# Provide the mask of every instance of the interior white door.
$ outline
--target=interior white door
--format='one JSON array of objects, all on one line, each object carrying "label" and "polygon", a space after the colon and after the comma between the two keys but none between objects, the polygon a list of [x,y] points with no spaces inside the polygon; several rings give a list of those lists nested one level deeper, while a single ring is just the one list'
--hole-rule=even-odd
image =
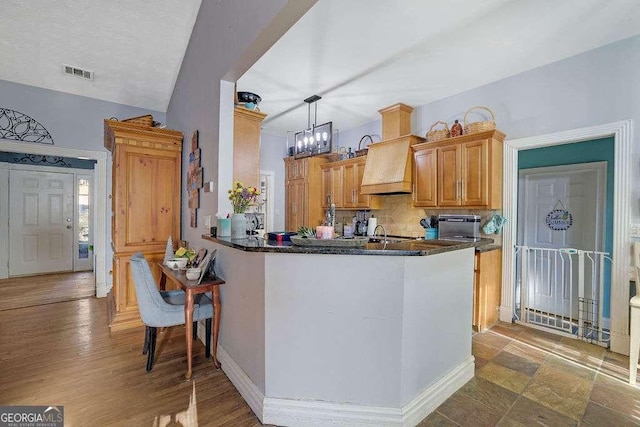
[{"label": "interior white door", "polygon": [[[588,251],[601,251],[603,241],[605,178],[601,163],[597,163],[598,167],[581,165],[562,166],[524,170],[520,171],[519,213],[518,217],[519,231],[519,244],[530,247],[551,249],[570,248]],[[527,259],[527,308],[551,314],[574,318],[578,318],[578,256],[561,253],[537,251]],[[549,212],[562,206],[573,216],[573,224],[566,230],[552,230],[545,221]],[[585,296],[590,297],[593,290],[591,264],[585,262]]]},{"label": "interior white door", "polygon": [[10,206],[9,221],[9,276],[16,276],[61,271],[69,271],[73,269],[72,255],[74,226],[74,178],[72,173],[42,172],[22,170],[10,170],[9,177]]}]

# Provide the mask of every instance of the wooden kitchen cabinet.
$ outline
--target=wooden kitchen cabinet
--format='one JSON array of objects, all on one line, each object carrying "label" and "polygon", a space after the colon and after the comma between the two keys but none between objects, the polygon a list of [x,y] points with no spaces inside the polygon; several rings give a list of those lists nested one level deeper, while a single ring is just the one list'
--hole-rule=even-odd
[{"label": "wooden kitchen cabinet", "polygon": [[234,181],[240,181],[246,186],[252,186],[259,189],[260,177],[260,134],[261,124],[267,114],[254,110],[250,110],[243,107],[236,107],[234,110],[234,144],[233,167],[233,177]]},{"label": "wooden kitchen cabinet", "polygon": [[487,329],[497,322],[499,318],[499,307],[501,303],[501,291],[502,279],[501,275],[502,253],[502,249],[491,250],[493,251],[481,252],[476,252],[475,257],[474,280],[473,326],[475,330],[481,332]]},{"label": "wooden kitchen cabinet", "polygon": [[335,165],[332,163],[321,166],[322,181],[322,207],[328,209],[333,202],[336,208],[340,208],[344,207],[344,192],[343,167],[340,165]]},{"label": "wooden kitchen cabinet", "polygon": [[427,207],[457,207],[491,209],[500,209],[502,204],[502,145],[505,135],[496,130],[414,145],[412,148],[414,152],[414,178],[413,201],[414,206]]},{"label": "wooden kitchen cabinet", "polygon": [[344,198],[344,207],[356,209],[377,209],[381,208],[382,200],[380,196],[362,194],[360,191],[367,157],[361,156],[350,160],[346,160],[343,166]]},{"label": "wooden kitchen cabinet", "polygon": [[292,158],[286,158],[285,161],[285,170],[286,180],[291,180],[304,179],[306,176],[306,167],[307,163],[306,159],[295,160]]},{"label": "wooden kitchen cabinet", "polygon": [[330,199],[333,199],[337,209],[376,209],[380,208],[382,202],[380,196],[367,195],[360,193],[360,188],[362,181],[366,160],[366,156],[362,156],[354,158],[347,159],[322,165],[323,183],[323,195],[325,195],[323,202],[323,207],[326,208],[330,207]]},{"label": "wooden kitchen cabinet", "polygon": [[104,125],[105,136],[104,145],[112,154],[112,210],[113,286],[113,312],[110,318],[111,331],[142,325],[138,311],[134,285],[128,267],[129,256],[140,250],[151,264],[163,258],[167,240],[170,235],[174,241],[180,240],[181,163],[182,133],[176,131],[151,127],[133,123],[105,120]]},{"label": "wooden kitchen cabinet", "polygon": [[287,230],[296,231],[300,227],[305,225],[305,220],[306,216],[305,209],[308,209],[308,203],[306,203],[307,186],[308,184],[303,180],[299,179],[290,181],[286,185],[285,197],[287,201],[287,208],[285,221],[287,225]]},{"label": "wooden kitchen cabinet", "polygon": [[434,148],[424,148],[414,152],[413,185],[413,202],[414,206],[429,207],[436,207],[438,202],[437,197],[437,187],[438,183],[437,168],[437,150]]},{"label": "wooden kitchen cabinet", "polygon": [[285,231],[297,231],[300,226],[313,227],[321,224],[325,217],[325,213],[322,207],[322,179],[320,166],[328,162],[325,157],[318,156],[299,159],[288,157],[284,159],[286,180],[285,185]]}]

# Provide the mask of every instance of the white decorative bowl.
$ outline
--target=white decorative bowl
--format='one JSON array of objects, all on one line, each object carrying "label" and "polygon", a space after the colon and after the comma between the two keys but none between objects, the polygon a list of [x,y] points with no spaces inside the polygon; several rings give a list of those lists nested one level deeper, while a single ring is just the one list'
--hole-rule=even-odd
[{"label": "white decorative bowl", "polygon": [[199,279],[202,270],[200,269],[202,268],[189,268],[188,270],[187,268],[186,275],[187,279],[191,280],[195,280]]},{"label": "white decorative bowl", "polygon": [[172,258],[167,261],[167,263],[168,267],[175,270],[181,269],[185,269],[187,264],[188,260],[187,258]]}]

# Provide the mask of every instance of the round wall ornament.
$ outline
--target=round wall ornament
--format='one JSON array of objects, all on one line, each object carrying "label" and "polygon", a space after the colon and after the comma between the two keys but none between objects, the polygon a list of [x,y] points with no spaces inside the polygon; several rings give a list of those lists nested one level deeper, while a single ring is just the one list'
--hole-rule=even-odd
[{"label": "round wall ornament", "polygon": [[[568,229],[572,226],[573,222],[573,216],[569,211],[565,209],[561,201],[558,201],[554,207],[555,208],[546,215],[545,221],[548,227],[553,230],[559,231],[563,231]],[[557,208],[559,204],[562,208]]]}]

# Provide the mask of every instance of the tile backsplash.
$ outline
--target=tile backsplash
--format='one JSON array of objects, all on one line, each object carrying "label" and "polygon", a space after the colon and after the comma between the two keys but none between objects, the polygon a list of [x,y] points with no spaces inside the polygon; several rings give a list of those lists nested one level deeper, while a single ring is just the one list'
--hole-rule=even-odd
[{"label": "tile backsplash", "polygon": [[399,195],[387,195],[383,196],[382,209],[370,211],[372,215],[378,218],[377,223],[383,225],[389,235],[394,235],[416,237],[424,237],[424,229],[419,223],[420,219],[428,216],[442,214],[475,214],[481,216],[481,236],[494,239],[496,244],[502,244],[502,234],[494,234],[488,235],[482,234],[482,227],[492,216],[495,210],[463,209],[440,209],[418,208],[412,207],[412,201],[411,194],[401,194]]}]

